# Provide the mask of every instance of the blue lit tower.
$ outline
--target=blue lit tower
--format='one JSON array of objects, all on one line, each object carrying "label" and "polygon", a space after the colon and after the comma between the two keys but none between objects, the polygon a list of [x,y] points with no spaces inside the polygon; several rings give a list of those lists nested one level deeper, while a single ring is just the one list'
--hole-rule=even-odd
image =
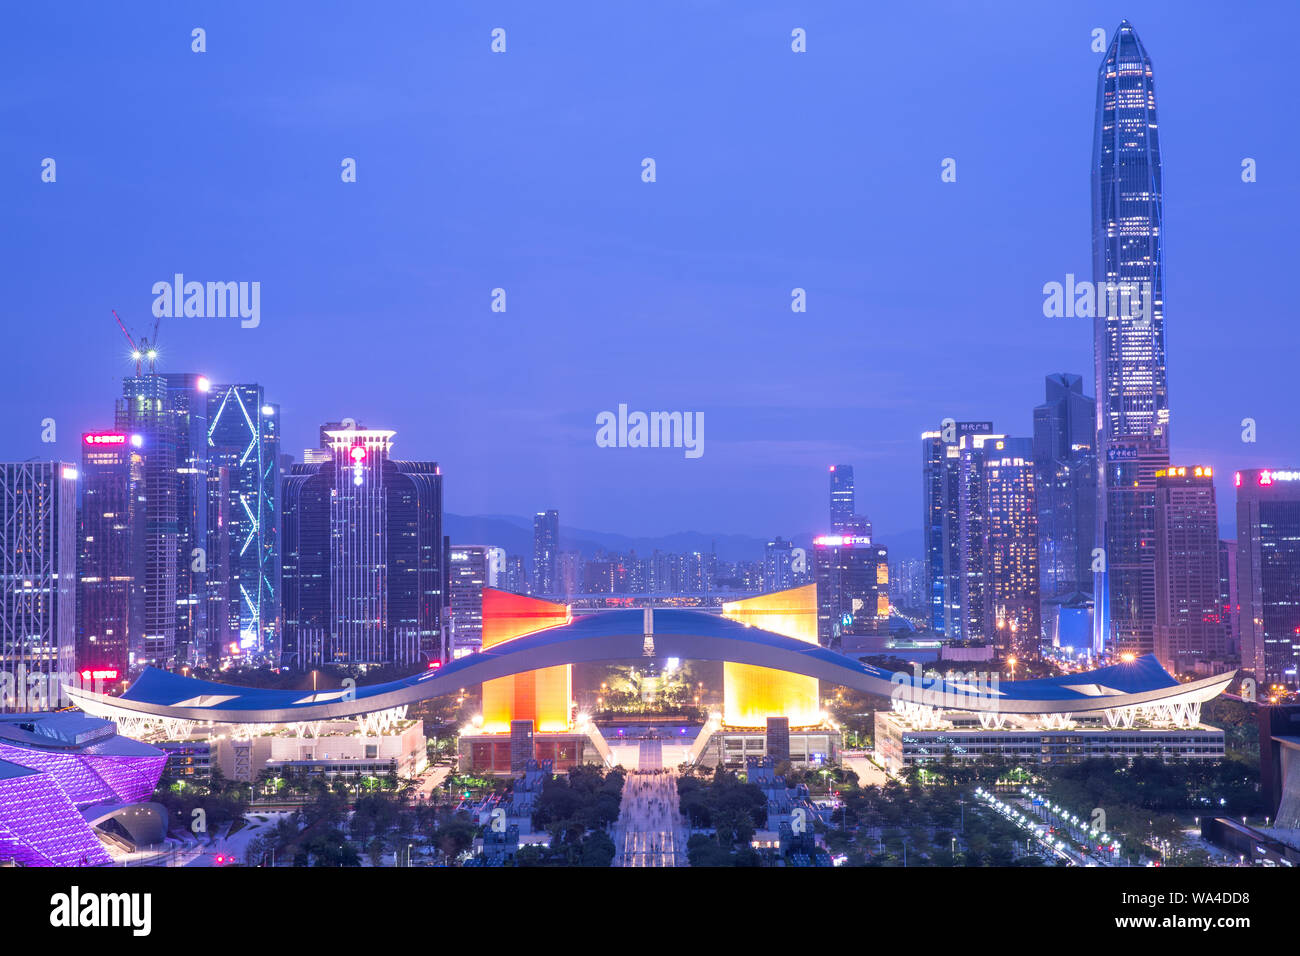
[{"label": "blue lit tower", "polygon": [[264,653],[273,659],[278,654],[280,575],[279,529],[280,525],[279,406],[266,402],[262,386],[254,384],[212,385],[208,397],[208,455],[212,469],[227,469],[224,542],[229,608],[229,628],[233,631],[238,620],[239,643],[244,650]]},{"label": "blue lit tower", "polygon": [[1092,164],[1093,279],[1099,288],[1113,286],[1149,289],[1150,314],[1123,315],[1098,307],[1094,327],[1094,348],[1098,460],[1105,479],[1099,480],[1098,537],[1106,549],[1106,569],[1096,582],[1095,647],[1149,653],[1154,648],[1154,472],[1168,465],[1168,406],[1163,308],[1163,249],[1162,178],[1152,63],[1131,23],[1122,21],[1099,68]]}]

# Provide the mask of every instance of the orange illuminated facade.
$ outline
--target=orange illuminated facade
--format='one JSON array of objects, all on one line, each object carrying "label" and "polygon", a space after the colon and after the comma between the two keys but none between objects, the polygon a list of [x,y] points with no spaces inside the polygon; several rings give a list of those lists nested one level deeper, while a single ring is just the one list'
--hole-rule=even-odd
[{"label": "orange illuminated facade", "polygon": [[[792,726],[812,726],[820,722],[819,685],[818,679],[753,665],[725,662],[724,667],[724,724],[733,727],[764,727],[768,717],[788,717]],[[817,645],[817,596],[815,583],[723,604],[724,618]]]},{"label": "orange illuminated facade", "polygon": [[[511,720],[532,720],[536,732],[554,733],[570,730],[571,665],[559,665],[484,682],[482,686],[483,733],[509,733]],[[485,652],[494,646],[531,633],[568,623],[571,619],[569,608],[565,605],[491,588],[483,588],[482,648]]]}]

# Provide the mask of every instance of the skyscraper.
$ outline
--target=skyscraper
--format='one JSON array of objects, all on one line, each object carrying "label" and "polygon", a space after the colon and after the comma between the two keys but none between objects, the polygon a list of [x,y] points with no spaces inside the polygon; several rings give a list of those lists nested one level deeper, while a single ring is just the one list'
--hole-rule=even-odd
[{"label": "skyscraper", "polygon": [[278,656],[281,570],[280,539],[281,492],[279,406],[267,402],[262,386],[256,384],[211,385],[208,400],[206,443],[211,467],[227,469],[227,507],[223,529],[229,607],[227,613],[228,629],[237,629],[242,650],[261,652],[274,659]]},{"label": "skyscraper", "polygon": [[829,480],[829,525],[831,533],[842,534],[847,530],[855,515],[855,495],[853,466],[845,464],[830,465]]},{"label": "skyscraper", "polygon": [[1095,402],[1083,394],[1082,377],[1062,372],[1046,377],[1046,402],[1033,410],[1033,453],[1037,505],[1039,583],[1042,625],[1045,639],[1061,605],[1074,605],[1093,593],[1092,566],[1095,543],[1097,496],[1095,442],[1097,436]]},{"label": "skyscraper", "polygon": [[144,556],[140,506],[137,491],[143,472],[142,439],[132,440],[126,433],[98,431],[82,434],[82,505],[79,520],[77,666],[79,670],[116,671],[123,679],[128,675],[142,638]]},{"label": "skyscraper", "polygon": [[150,664],[165,667],[175,662],[179,593],[187,593],[188,580],[180,581],[180,483],[176,426],[176,417],[171,409],[172,396],[165,375],[145,374],[123,379],[124,396],[117,400],[115,422],[117,432],[141,435],[142,482],[137,489],[143,520],[141,529],[144,558],[143,602],[143,634],[136,665]]},{"label": "skyscraper", "polygon": [[766,543],[764,566],[763,590],[769,593],[788,589],[794,586],[793,560],[793,543],[778,537]]},{"label": "skyscraper", "polygon": [[815,538],[813,544],[814,569],[818,607],[818,642],[823,646],[837,646],[857,650],[865,649],[862,642],[852,638],[887,638],[890,617],[888,555],[886,548],[872,544],[869,538],[859,536],[828,535]]},{"label": "skyscraper", "polygon": [[325,431],[332,457],[328,463],[295,465],[284,486],[282,581],[285,629],[284,660],[301,668],[327,662],[370,664],[408,663],[441,658],[446,581],[446,545],[442,533],[442,479],[437,463],[391,459],[393,430],[342,428]]},{"label": "skyscraper", "polygon": [[831,533],[870,537],[872,532],[871,523],[867,518],[856,513],[855,484],[853,466],[845,464],[830,465],[829,519]]},{"label": "skyscraper", "polygon": [[76,465],[57,461],[30,461],[0,464],[0,580],[4,605],[0,623],[0,712],[48,710],[55,706],[62,682],[71,679],[75,665],[77,540]]},{"label": "skyscraper", "polygon": [[1199,662],[1223,663],[1229,655],[1220,588],[1218,518],[1212,469],[1207,466],[1178,466],[1156,472],[1155,543],[1156,626],[1153,649],[1162,666],[1174,673],[1191,670]]},{"label": "skyscraper", "polygon": [[951,640],[963,640],[982,635],[985,614],[983,583],[986,564],[983,558],[984,539],[983,458],[985,444],[1003,440],[1006,436],[994,433],[991,421],[957,422],[947,419],[940,430],[923,433],[923,544],[925,553],[927,596],[932,631]]},{"label": "skyscraper", "polygon": [[1168,466],[1169,403],[1167,390],[1163,304],[1163,248],[1162,177],[1152,62],[1131,24],[1126,20],[1121,23],[1099,68],[1092,162],[1092,224],[1094,289],[1141,288],[1149,308],[1125,315],[1099,307],[1094,322],[1094,345],[1097,440],[1099,468],[1098,538],[1106,548],[1106,569],[1095,582],[1096,608],[1095,646],[1151,652],[1154,628],[1153,553],[1154,471]]},{"label": "skyscraper", "polygon": [[205,654],[209,643],[207,617],[209,606],[206,585],[209,511],[206,498],[208,491],[207,403],[210,384],[204,376],[190,373],[167,373],[160,376],[166,384],[165,408],[174,445],[177,534],[176,627],[175,636],[177,661],[191,663]]},{"label": "skyscraper", "polygon": [[1001,651],[1025,656],[1036,654],[1041,639],[1038,555],[1038,535],[1034,468],[1031,439],[1008,438],[985,445],[983,484],[984,556],[986,567],[983,584],[983,636],[994,640]]},{"label": "skyscraper", "polygon": [[457,657],[480,650],[482,642],[482,622],[483,588],[489,586],[489,547],[479,545],[452,545],[449,556],[449,596],[451,657]]},{"label": "skyscraper", "polygon": [[1241,471],[1234,477],[1237,490],[1237,578],[1240,609],[1239,619],[1242,665],[1262,687],[1274,685],[1297,687],[1297,649],[1300,645],[1300,470],[1261,469]]},{"label": "skyscraper", "polygon": [[558,510],[550,510],[536,513],[534,520],[533,594],[541,596],[552,596],[557,594],[559,539]]}]

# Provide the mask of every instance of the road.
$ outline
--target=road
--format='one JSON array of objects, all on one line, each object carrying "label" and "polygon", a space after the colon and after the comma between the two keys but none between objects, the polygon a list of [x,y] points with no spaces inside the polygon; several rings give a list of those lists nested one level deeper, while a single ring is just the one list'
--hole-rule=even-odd
[{"label": "road", "polygon": [[[650,770],[641,769],[630,773],[625,780],[619,817],[614,828],[615,855],[614,866],[653,867],[687,866],[686,833],[679,811],[675,772],[658,769]],[[654,750],[659,746],[658,741],[642,741],[639,763],[640,767],[658,763]]]}]

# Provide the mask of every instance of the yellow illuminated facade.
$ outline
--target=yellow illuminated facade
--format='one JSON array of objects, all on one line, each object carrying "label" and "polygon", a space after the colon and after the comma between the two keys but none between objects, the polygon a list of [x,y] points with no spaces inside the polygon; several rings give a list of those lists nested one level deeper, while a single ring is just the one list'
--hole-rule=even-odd
[{"label": "yellow illuminated facade", "polygon": [[[532,720],[535,732],[562,732],[570,729],[571,665],[559,665],[484,682],[482,686],[482,731],[486,733],[509,733],[511,720]],[[531,633],[567,623],[571,620],[569,608],[565,605],[489,588],[483,588],[482,647],[485,651],[494,646]]]},{"label": "yellow illuminated facade", "polygon": [[[724,724],[733,727],[765,727],[767,717],[788,717],[791,726],[812,726],[820,722],[819,685],[818,679],[758,666],[728,662],[724,666]],[[817,645],[817,607],[816,584],[804,586],[723,604],[723,616],[731,620]]]}]

